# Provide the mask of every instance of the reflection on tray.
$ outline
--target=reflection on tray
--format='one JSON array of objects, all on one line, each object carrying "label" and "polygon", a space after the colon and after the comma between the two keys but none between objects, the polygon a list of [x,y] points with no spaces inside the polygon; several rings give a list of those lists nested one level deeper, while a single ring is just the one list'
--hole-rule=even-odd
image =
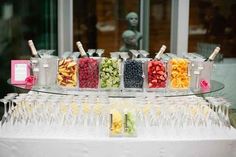
[{"label": "reflection on tray", "polygon": [[21,85],[14,85],[10,83],[10,78],[7,82],[13,86],[17,88],[39,92],[55,94],[68,95],[78,95],[83,94],[87,95],[95,93],[99,93],[108,95],[110,97],[135,97],[139,95],[140,94],[151,94],[154,96],[163,96],[167,97],[180,96],[194,95],[198,95],[215,92],[220,90],[224,88],[224,84],[214,80],[211,80],[211,89],[208,91],[202,91],[182,90],[176,91],[167,89],[163,90],[154,90],[152,91],[144,89],[141,91],[135,91],[115,90],[105,90],[107,91],[101,90],[91,90],[89,91],[85,90],[73,89],[69,89],[61,88],[57,86],[49,87],[41,87]]}]

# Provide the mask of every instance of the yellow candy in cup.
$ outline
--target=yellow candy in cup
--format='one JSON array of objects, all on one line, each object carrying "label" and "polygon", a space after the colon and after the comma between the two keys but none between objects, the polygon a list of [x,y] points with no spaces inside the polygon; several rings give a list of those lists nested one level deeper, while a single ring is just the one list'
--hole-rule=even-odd
[{"label": "yellow candy in cup", "polygon": [[123,124],[122,116],[120,112],[116,110],[113,110],[111,114],[112,114],[111,125],[111,133],[112,135],[116,135],[121,134],[123,129],[122,130]]}]

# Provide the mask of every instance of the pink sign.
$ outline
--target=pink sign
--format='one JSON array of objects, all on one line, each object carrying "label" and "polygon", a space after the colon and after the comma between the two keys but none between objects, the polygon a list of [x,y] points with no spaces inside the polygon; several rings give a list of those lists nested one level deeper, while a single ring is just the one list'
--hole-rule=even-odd
[{"label": "pink sign", "polygon": [[30,77],[30,61],[28,60],[12,60],[11,63],[11,83],[14,84],[24,84],[26,83],[26,79],[29,75]]}]

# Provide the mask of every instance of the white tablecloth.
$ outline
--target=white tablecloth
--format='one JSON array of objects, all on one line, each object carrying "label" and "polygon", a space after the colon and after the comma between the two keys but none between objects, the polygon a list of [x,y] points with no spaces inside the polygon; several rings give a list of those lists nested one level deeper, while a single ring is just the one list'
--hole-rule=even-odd
[{"label": "white tablecloth", "polygon": [[68,140],[64,139],[62,140],[54,139],[56,140],[44,139],[37,140],[35,139],[1,139],[0,144],[0,153],[1,157],[156,157],[160,156],[165,157],[222,157],[236,157],[236,142],[231,140],[198,140],[194,141],[190,140],[184,141],[165,141],[142,139],[137,138],[138,139],[84,139]]},{"label": "white tablecloth", "polygon": [[82,136],[75,133],[71,134],[65,133],[65,130],[59,134],[60,133],[53,134],[53,132],[45,134],[44,131],[37,135],[33,133],[32,134],[25,132],[13,134],[10,132],[0,132],[0,156],[3,157],[236,157],[236,129],[212,129],[208,130],[192,128],[188,130],[179,129],[167,130],[163,130],[150,133],[150,135],[144,134],[137,137],[109,137],[105,136],[99,137],[84,135]]}]

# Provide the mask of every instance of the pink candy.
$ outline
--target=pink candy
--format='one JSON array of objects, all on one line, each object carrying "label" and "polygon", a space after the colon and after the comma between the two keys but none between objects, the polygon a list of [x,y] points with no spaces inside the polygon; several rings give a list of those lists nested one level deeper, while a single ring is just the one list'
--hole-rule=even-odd
[{"label": "pink candy", "polygon": [[148,87],[151,88],[164,88],[166,87],[166,83],[167,77],[165,65],[160,61],[150,61],[148,64]]},{"label": "pink candy", "polygon": [[78,62],[79,66],[79,87],[82,88],[98,88],[99,76],[98,65],[98,61],[92,58],[80,58]]},{"label": "pink candy", "polygon": [[205,80],[201,80],[200,82],[200,86],[203,92],[206,92],[210,90],[210,83],[209,82]]}]

